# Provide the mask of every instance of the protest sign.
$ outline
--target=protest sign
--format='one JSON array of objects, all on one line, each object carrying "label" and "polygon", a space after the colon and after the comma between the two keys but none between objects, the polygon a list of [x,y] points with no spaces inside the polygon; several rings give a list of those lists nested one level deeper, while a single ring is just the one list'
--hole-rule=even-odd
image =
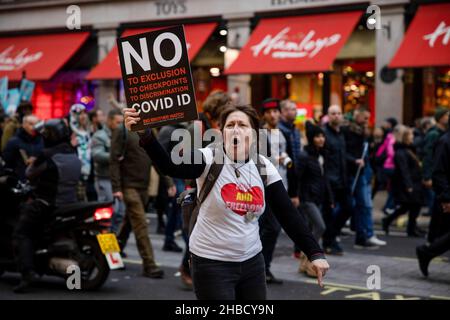
[{"label": "protest sign", "polygon": [[117,39],[122,76],[124,84],[127,105],[139,112],[141,120],[138,124],[131,126],[133,131],[198,119],[193,82],[189,63],[183,26],[173,27]]},{"label": "protest sign", "polygon": [[6,111],[9,116],[11,116],[15,113],[18,106],[20,102],[20,93],[18,88],[15,88],[8,90],[8,95],[7,106]]},{"label": "protest sign", "polygon": [[6,112],[7,107],[8,85],[8,77],[6,76],[0,79],[0,103],[3,107]]},{"label": "protest sign", "polygon": [[35,86],[35,82],[26,79],[22,79],[20,85],[20,101],[31,101],[31,97],[33,93]]}]

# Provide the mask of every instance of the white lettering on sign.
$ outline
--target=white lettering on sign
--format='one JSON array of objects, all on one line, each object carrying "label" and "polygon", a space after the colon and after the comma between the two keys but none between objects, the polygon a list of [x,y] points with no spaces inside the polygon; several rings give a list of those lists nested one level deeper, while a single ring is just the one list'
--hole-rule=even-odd
[{"label": "white lettering on sign", "polygon": [[285,40],[288,38],[287,34],[291,29],[287,27],[274,36],[270,34],[264,37],[264,38],[259,44],[252,46],[253,55],[256,57],[261,53],[265,55],[271,54],[273,58],[277,58],[281,59],[288,58],[301,58],[305,57],[312,58],[324,48],[334,45],[339,42],[341,35],[336,33],[328,37],[313,39],[316,31],[311,30],[304,36],[300,42]]},{"label": "white lettering on sign", "polygon": [[[172,67],[179,63],[182,57],[182,47],[180,39],[174,34],[170,32],[166,32],[157,36],[153,44],[153,52],[156,62],[163,67]],[[141,54],[139,54],[128,41],[122,42],[122,47],[125,66],[126,74],[128,75],[133,74],[133,69],[131,61],[131,56],[135,60],[144,71],[150,71],[151,69],[148,47],[146,38],[139,38]],[[164,40],[168,40],[173,43],[175,50],[173,58],[167,61],[161,54],[161,45]]]},{"label": "white lettering on sign", "polygon": [[133,74],[133,69],[131,61],[131,55],[134,59],[140,66],[144,71],[148,71],[151,69],[149,57],[148,53],[147,40],[146,38],[141,38],[139,39],[141,50],[141,57],[127,40],[122,43],[122,47],[126,72],[126,75]]},{"label": "white lettering on sign", "polygon": [[[188,52],[189,52],[191,46],[190,43],[186,43],[186,47]],[[117,65],[121,66],[120,65],[120,60],[118,56],[116,58]]]},{"label": "white lettering on sign", "polygon": [[190,95],[186,94],[180,94],[182,95],[177,95],[175,100],[173,97],[169,97],[159,98],[155,100],[144,101],[140,103],[134,103],[132,106],[139,114],[144,113],[149,113],[153,111],[168,109],[172,108],[174,105],[174,100],[179,104],[175,105],[180,107],[191,104],[191,99]]},{"label": "white lettering on sign", "polygon": [[[155,58],[160,65],[164,67],[172,67],[176,65],[180,60],[182,56],[182,47],[180,39],[174,34],[169,32],[166,32],[161,34],[155,39],[153,47]],[[175,47],[175,52],[174,57],[170,60],[166,60],[162,57],[160,49],[161,47],[161,43],[165,40],[170,40]]]},{"label": "white lettering on sign", "polygon": [[32,54],[28,54],[28,49],[26,48],[22,49],[18,54],[14,56],[11,54],[15,46],[11,46],[7,48],[2,52],[0,52],[0,70],[7,71],[19,70],[24,67],[28,64],[39,60],[44,54],[40,51]]},{"label": "white lettering on sign", "polygon": [[423,37],[424,40],[427,40],[430,47],[433,48],[435,43],[440,36],[443,36],[442,40],[442,44],[446,46],[449,42],[450,38],[450,26],[446,26],[446,23],[443,21],[441,21],[437,28],[436,27],[435,31]]}]

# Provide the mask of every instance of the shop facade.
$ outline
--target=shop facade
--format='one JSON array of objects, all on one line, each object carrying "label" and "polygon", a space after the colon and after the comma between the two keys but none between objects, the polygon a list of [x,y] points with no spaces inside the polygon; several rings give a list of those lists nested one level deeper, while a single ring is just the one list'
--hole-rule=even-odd
[{"label": "shop facade", "polygon": [[450,109],[450,3],[436,3],[434,4],[424,4],[420,6],[412,19],[401,45],[389,65],[392,68],[399,68],[405,70],[405,95],[408,99],[405,104],[405,110],[410,111],[406,114],[410,121],[419,115],[432,116],[438,106]]},{"label": "shop facade", "polygon": [[45,119],[64,116],[72,104],[83,99],[89,105],[88,101],[93,92],[84,79],[89,67],[89,56],[93,51],[92,43],[89,32],[80,32],[76,33],[52,33],[24,36],[15,36],[0,38],[0,77],[7,77],[9,89],[18,88],[23,78],[34,82],[35,86],[31,101],[34,107],[34,112],[38,117]]},{"label": "shop facade", "polygon": [[[84,90],[92,90],[97,104],[106,109],[108,97],[112,93],[120,99],[122,88],[117,74],[112,77],[99,74],[96,70],[108,60],[114,50],[117,38],[128,32],[177,24],[199,27],[200,33],[191,39],[201,44],[191,61],[199,105],[212,89],[222,89],[232,93],[241,103],[251,103],[257,107],[263,99],[269,96],[294,99],[299,107],[299,116],[318,117],[329,105],[338,104],[347,112],[358,105],[363,105],[372,110],[373,124],[380,124],[386,117],[393,116],[408,123],[413,117],[431,113],[436,104],[446,103],[449,77],[448,65],[430,65],[421,67],[420,72],[409,67],[388,67],[403,41],[405,28],[409,26],[408,15],[414,16],[423,4],[418,0],[374,0],[370,1],[348,0],[301,1],[267,0],[245,2],[238,0],[221,1],[185,0],[170,0],[113,2],[96,0],[81,2],[81,30],[67,30],[69,0],[56,2],[36,1],[0,4],[0,36],[11,37],[37,32],[41,33],[64,29],[67,34],[88,31],[96,46],[96,56],[90,61],[91,67],[84,75],[89,87]],[[282,67],[261,63],[256,65],[254,70],[236,70],[236,63],[245,56],[246,46],[255,37],[255,32],[269,20],[308,19],[319,23],[310,27],[316,32],[313,37],[326,38],[340,32],[339,40],[315,53],[317,59],[304,63],[301,58]],[[375,29],[366,24],[374,11],[367,13],[368,5],[376,5],[381,10],[380,23]],[[330,16],[345,17],[337,26],[347,25],[344,29],[333,27],[323,28]],[[296,39],[299,44],[309,30],[299,28]],[[421,102],[417,100],[419,81]],[[411,114],[411,103],[419,105],[414,107]],[[216,27],[206,27],[212,23]]]}]

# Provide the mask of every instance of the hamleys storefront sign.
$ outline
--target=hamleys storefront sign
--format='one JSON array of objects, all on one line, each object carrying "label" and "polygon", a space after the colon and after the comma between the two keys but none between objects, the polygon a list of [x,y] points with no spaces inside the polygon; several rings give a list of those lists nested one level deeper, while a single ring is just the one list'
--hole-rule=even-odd
[{"label": "hamleys storefront sign", "polygon": [[20,50],[15,50],[15,47],[12,45],[0,52],[0,71],[15,71],[19,70],[23,68],[29,64],[37,61],[41,59],[43,55],[42,51],[29,52],[28,48],[24,48]]},{"label": "hamleys storefront sign", "polygon": [[427,5],[420,5],[413,20],[407,30],[400,46],[389,64],[389,68],[404,68],[419,67],[446,66],[450,66],[450,3],[438,3]]},{"label": "hamleys storefront sign", "polygon": [[316,30],[310,30],[305,33],[290,34],[291,28],[289,27],[284,27],[281,31],[274,35],[272,34],[268,34],[257,44],[252,46],[251,49],[254,57],[258,57],[260,54],[265,55],[269,55],[275,59],[304,58],[314,58],[318,53],[326,48],[337,44],[341,38],[341,36],[338,32],[325,37],[316,37]]},{"label": "hamleys storefront sign", "polygon": [[248,41],[242,49],[238,57],[225,72],[231,74],[284,73],[327,71],[331,69],[334,59],[356,26],[361,15],[359,11],[322,14],[261,19]]},{"label": "hamleys storefront sign", "polygon": [[440,43],[445,46],[449,45],[450,35],[450,25],[446,25],[446,21],[441,21],[433,32],[424,36],[423,39],[428,42],[429,47],[434,48],[435,44]]}]

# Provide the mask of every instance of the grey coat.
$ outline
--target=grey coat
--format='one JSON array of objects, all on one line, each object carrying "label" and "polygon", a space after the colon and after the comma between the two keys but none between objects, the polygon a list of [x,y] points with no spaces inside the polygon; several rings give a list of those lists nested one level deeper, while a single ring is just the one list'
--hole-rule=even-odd
[{"label": "grey coat", "polygon": [[91,144],[91,148],[92,156],[94,163],[94,172],[96,177],[103,178],[110,178],[110,160],[111,138],[112,134],[110,129],[105,125],[104,128],[100,130],[96,131],[92,138]]}]

